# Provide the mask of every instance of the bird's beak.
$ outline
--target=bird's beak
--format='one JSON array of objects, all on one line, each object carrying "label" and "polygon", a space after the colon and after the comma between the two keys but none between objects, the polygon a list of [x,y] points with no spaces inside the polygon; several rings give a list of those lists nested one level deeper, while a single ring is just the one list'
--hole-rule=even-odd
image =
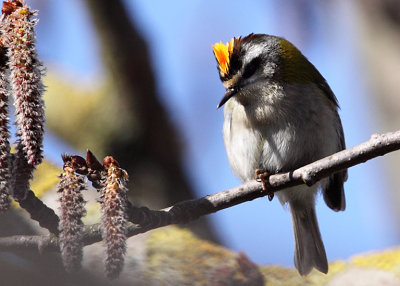
[{"label": "bird's beak", "polygon": [[232,97],[237,93],[238,89],[234,87],[232,88],[230,88],[226,89],[226,90],[223,97],[217,107],[218,110],[221,106],[222,106]]}]

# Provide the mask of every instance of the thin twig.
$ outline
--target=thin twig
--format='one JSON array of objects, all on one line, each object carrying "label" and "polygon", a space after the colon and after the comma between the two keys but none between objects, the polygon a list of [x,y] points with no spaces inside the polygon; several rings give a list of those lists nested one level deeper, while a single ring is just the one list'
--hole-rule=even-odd
[{"label": "thin twig", "polygon": [[[211,195],[198,199],[183,201],[167,208],[156,211],[143,207],[136,207],[130,204],[128,206],[128,218],[130,222],[127,231],[127,236],[130,237],[153,229],[172,224],[187,223],[198,218],[241,203],[265,196],[267,192],[263,191],[262,183],[252,180],[233,188]],[[373,158],[384,155],[390,152],[400,149],[400,131],[378,135],[372,135],[370,140],[361,144],[337,153],[290,172],[273,175],[269,176],[269,190],[275,192],[283,189],[289,187],[302,184],[312,185],[319,180],[336,172],[364,162]],[[25,236],[22,240],[21,236],[14,236],[12,237],[0,238],[0,250],[27,249],[49,250],[57,251],[58,240],[51,236]],[[101,240],[100,224],[93,224],[95,225],[86,226],[83,237],[83,244],[88,245],[97,242]]]}]

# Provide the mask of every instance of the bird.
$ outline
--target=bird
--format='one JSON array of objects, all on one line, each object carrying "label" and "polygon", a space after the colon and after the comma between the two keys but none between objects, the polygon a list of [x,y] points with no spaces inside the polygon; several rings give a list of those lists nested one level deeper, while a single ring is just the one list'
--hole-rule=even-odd
[{"label": "bird", "polygon": [[[222,130],[225,148],[230,166],[233,172],[244,182],[257,178],[267,180],[269,175],[284,172],[292,171],[307,164],[345,149],[345,142],[342,124],[338,113],[339,105],[336,97],[325,79],[317,69],[292,43],[281,37],[264,34],[253,34],[235,37],[225,44],[221,42],[212,45],[220,79],[226,90],[217,107],[223,106],[224,120]],[[288,205],[292,220],[295,245],[294,250],[294,264],[300,275],[305,276],[314,268],[323,273],[328,273],[328,265],[326,253],[319,229],[315,207],[317,194],[321,192],[327,206],[334,211],[344,211],[346,206],[343,184],[347,179],[347,170],[341,170],[311,186],[301,185],[281,190],[275,193],[282,205]],[[266,190],[271,200],[274,195]]]}]

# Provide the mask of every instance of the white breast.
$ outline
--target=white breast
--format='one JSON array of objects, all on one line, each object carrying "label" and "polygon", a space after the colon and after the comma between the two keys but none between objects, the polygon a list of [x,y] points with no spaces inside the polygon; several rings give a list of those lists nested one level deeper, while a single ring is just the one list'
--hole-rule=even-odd
[{"label": "white breast", "polygon": [[264,102],[259,102],[253,107],[244,107],[235,97],[230,99],[225,106],[224,113],[223,135],[229,162],[234,173],[243,181],[253,179],[255,170],[259,169],[273,173],[292,170],[305,164],[333,153],[339,149],[339,145],[335,121],[335,114],[323,96],[316,99],[315,90],[304,90],[304,94],[299,97],[299,86],[285,88],[285,92],[295,95],[293,104],[287,105],[287,97],[276,92]]},{"label": "white breast", "polygon": [[261,133],[256,129],[251,128],[250,123],[248,120],[243,106],[236,102],[235,98],[231,98],[224,108],[224,113],[223,136],[229,162],[233,171],[243,182],[254,178],[254,173],[260,166],[263,144]]}]

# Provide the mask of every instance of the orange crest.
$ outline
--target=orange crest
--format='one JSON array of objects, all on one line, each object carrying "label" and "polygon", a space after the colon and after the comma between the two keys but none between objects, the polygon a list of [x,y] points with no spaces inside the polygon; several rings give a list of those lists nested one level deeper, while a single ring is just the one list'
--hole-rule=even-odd
[{"label": "orange crest", "polygon": [[216,59],[218,63],[218,67],[220,71],[221,76],[228,74],[229,70],[229,65],[230,57],[232,53],[234,45],[235,39],[236,38],[232,38],[227,44],[223,44],[222,42],[217,43],[214,45],[212,45],[213,51]]}]

